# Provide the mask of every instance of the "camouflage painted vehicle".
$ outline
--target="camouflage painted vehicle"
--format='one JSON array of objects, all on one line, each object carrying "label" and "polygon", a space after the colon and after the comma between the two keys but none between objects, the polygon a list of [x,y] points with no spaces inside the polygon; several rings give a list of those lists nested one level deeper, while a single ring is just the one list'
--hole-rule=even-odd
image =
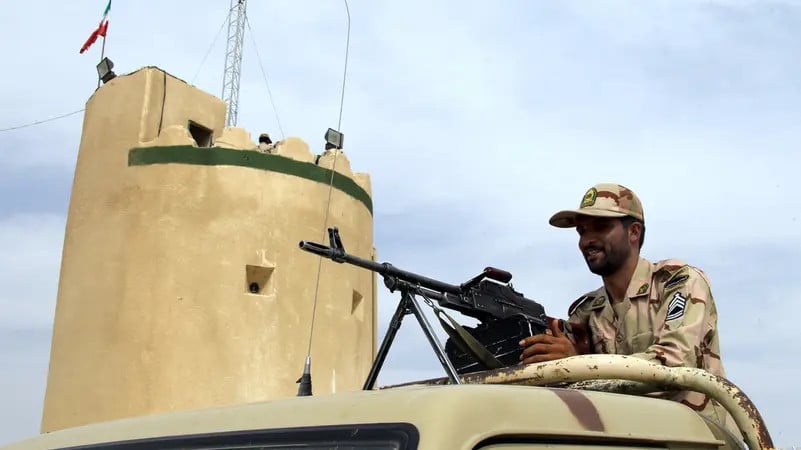
[{"label": "camouflage painted vehicle", "polygon": [[[443,378],[352,392],[278,399],[270,401],[125,419],[61,430],[4,447],[3,450],[55,449],[242,449],[249,448],[372,449],[381,450],[446,449],[483,450],[556,448],[560,449],[643,448],[704,449],[773,448],[772,440],[759,414],[746,395],[728,381],[695,369],[663,367],[637,358],[614,355],[583,355],[552,362],[504,368],[463,375],[458,386]],[[731,413],[742,435],[742,440],[679,402],[643,396],[649,392],[675,389],[704,392],[717,400]]]}]

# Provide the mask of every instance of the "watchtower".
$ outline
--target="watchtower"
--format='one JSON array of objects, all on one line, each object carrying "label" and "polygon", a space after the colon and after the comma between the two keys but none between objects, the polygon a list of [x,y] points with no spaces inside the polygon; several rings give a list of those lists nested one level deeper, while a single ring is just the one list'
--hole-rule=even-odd
[{"label": "watchtower", "polygon": [[[335,222],[354,253],[375,260],[370,175],[353,172],[341,148],[314,155],[300,138],[286,138],[271,153],[260,152],[245,129],[225,126],[226,103],[152,66],[107,81],[88,101],[67,218],[42,425],[43,432],[100,421],[166,411],[248,402],[295,395],[309,344],[319,258],[297,248],[299,240],[324,237],[326,227]],[[323,264],[311,347],[314,394],[360,389],[375,354],[376,312],[375,275],[354,266]],[[331,190],[329,224],[325,224],[333,157],[337,158]]]}]

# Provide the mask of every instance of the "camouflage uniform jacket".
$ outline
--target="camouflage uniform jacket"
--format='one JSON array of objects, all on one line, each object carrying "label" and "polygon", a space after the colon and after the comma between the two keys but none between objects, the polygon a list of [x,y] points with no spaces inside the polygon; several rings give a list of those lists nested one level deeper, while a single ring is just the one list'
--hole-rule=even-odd
[{"label": "camouflage uniform jacket", "polygon": [[[591,333],[591,353],[628,355],[645,359],[662,365],[701,368],[720,376],[726,376],[720,355],[717,314],[709,280],[703,271],[677,259],[670,259],[652,263],[644,258],[640,258],[624,298],[613,305],[604,287],[586,294],[575,301],[568,310],[569,321],[587,325]],[[717,402],[699,392],[673,392],[656,395],[682,403],[727,427],[739,438],[739,434],[733,420]]]},{"label": "camouflage uniform jacket", "polygon": [[259,151],[263,153],[275,153],[275,143],[268,143],[270,144],[264,143],[259,143],[258,146]]}]

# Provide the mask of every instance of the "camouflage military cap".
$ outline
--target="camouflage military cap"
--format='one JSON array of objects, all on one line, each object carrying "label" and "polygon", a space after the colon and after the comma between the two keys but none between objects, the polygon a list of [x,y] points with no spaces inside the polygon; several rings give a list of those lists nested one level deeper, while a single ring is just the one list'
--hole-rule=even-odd
[{"label": "camouflage military cap", "polygon": [[579,215],[583,215],[599,217],[620,217],[631,216],[644,222],[644,213],[640,200],[634,192],[624,186],[618,184],[600,183],[587,190],[582,199],[578,209],[564,210],[557,212],[550,218],[549,223],[555,227],[564,228],[570,228],[575,226],[575,218]]}]

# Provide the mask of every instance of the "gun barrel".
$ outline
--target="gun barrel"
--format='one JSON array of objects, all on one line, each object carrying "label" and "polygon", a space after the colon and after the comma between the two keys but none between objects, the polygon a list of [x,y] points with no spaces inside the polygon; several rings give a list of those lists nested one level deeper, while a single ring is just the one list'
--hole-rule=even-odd
[{"label": "gun barrel", "polygon": [[325,257],[332,258],[334,254],[334,249],[330,247],[320,244],[314,242],[306,241],[300,241],[299,246],[303,250]]},{"label": "gun barrel", "polygon": [[378,273],[385,277],[395,277],[408,283],[439,292],[447,292],[453,294],[458,294],[462,292],[459,286],[447,283],[418,274],[400,269],[387,262],[379,263],[352,255],[345,253],[343,250],[308,241],[300,241],[299,245],[301,249],[327,258],[340,263],[347,263],[361,267]]}]

